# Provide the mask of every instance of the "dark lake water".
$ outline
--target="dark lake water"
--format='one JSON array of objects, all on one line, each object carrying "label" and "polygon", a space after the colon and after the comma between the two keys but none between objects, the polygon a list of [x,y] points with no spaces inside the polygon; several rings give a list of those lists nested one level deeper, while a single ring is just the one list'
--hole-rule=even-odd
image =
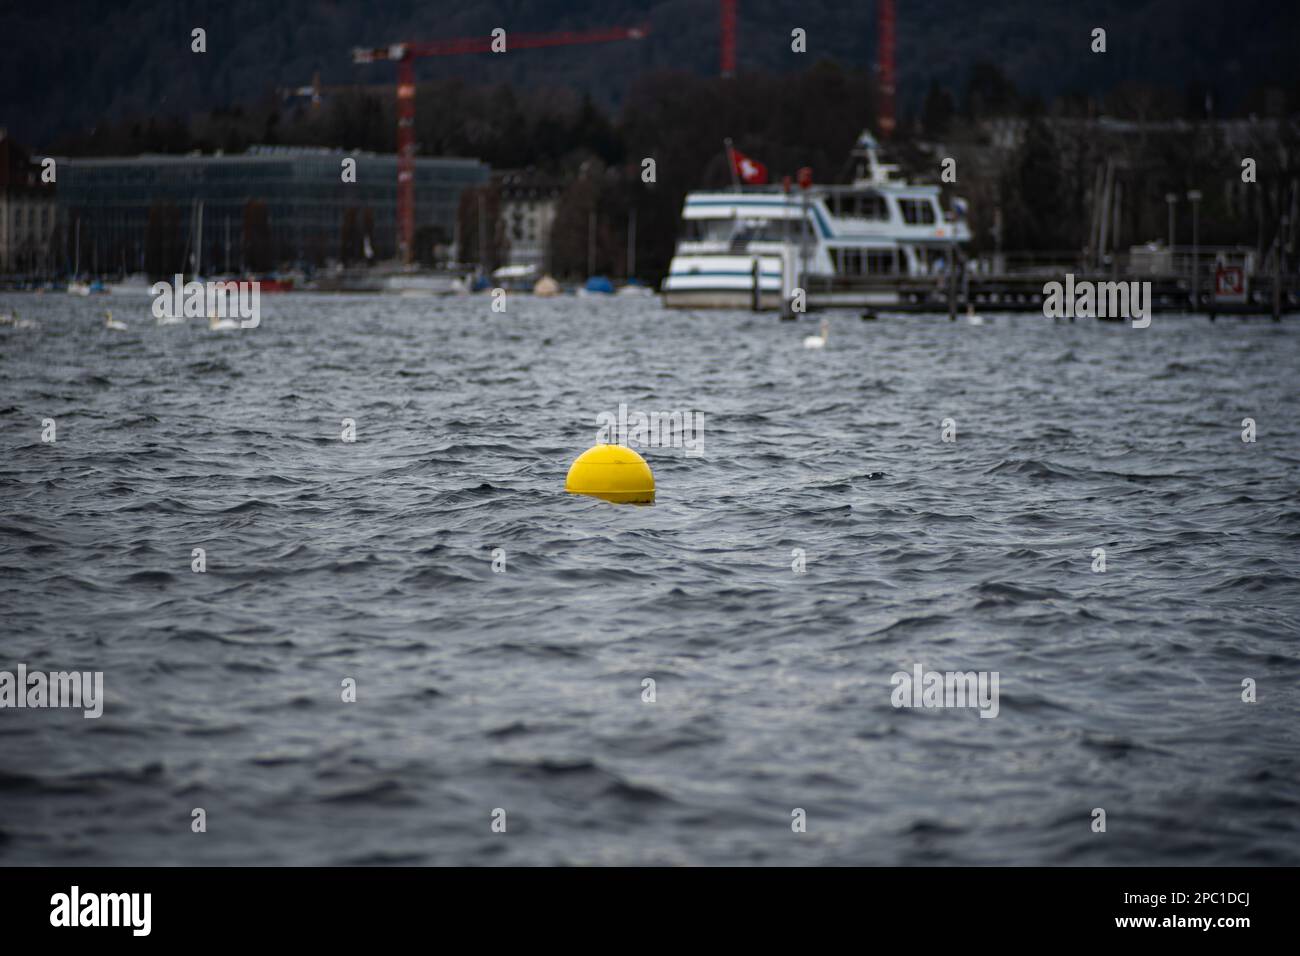
[{"label": "dark lake water", "polygon": [[[1300,864],[1300,332],[1295,323],[1156,316],[1150,328],[996,315],[984,327],[938,318],[833,319],[826,349],[801,348],[816,322],[781,323],[771,315],[674,313],[644,299],[511,299],[503,315],[488,300],[264,296],[261,328],[228,333],[153,325],[147,300],[47,296],[0,296],[39,327],[0,329],[0,670],[102,670],[106,702],[99,720],[68,709],[0,709],[0,864]],[[646,447],[659,492],[652,507],[618,506],[561,492],[569,463],[595,442],[597,415],[630,410],[703,414],[703,454]],[[891,675],[914,669],[999,673],[997,717],[968,708],[894,708]],[[105,306],[130,324],[124,333],[101,327]],[[191,810],[202,807],[208,832],[191,833]],[[1242,419],[1255,419],[1258,441],[1242,442]],[[191,571],[192,549],[206,550],[206,573]],[[342,419],[355,420],[356,442],[341,441]],[[1092,832],[1094,808],[1106,810],[1106,833]],[[794,809],[806,811],[807,832],[792,832]],[[42,442],[44,418],[55,420],[57,441]]]}]

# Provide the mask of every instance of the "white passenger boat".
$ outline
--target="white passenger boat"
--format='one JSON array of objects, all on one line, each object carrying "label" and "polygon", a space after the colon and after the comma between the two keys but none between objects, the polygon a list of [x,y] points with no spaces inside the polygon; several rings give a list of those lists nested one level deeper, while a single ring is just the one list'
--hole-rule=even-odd
[{"label": "white passenger boat", "polygon": [[740,187],[732,191],[692,192],[686,196],[679,240],[661,291],[666,306],[692,308],[777,308],[796,286],[806,288],[810,299],[821,305],[888,304],[898,299],[886,280],[944,274],[953,256],[953,246],[971,239],[963,217],[944,215],[938,185],[911,184],[897,177],[898,167],[881,161],[879,143],[865,131],[853,151],[853,182],[849,185],[814,185],[785,193],[780,186]]}]

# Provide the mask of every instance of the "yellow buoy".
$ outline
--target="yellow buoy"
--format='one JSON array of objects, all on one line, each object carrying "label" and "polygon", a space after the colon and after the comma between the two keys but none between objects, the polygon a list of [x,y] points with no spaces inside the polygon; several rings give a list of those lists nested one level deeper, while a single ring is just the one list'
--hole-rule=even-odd
[{"label": "yellow buoy", "polygon": [[655,494],[654,478],[646,461],[635,451],[620,445],[601,444],[589,449],[577,458],[569,469],[565,484],[565,492],[587,495],[618,503],[653,503]]}]

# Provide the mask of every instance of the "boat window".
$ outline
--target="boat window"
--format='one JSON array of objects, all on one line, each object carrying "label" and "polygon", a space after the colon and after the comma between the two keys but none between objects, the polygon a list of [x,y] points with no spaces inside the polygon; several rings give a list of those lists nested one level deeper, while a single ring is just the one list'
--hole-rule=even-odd
[{"label": "boat window", "polygon": [[853,193],[833,193],[828,199],[828,206],[832,215],[838,218],[852,218],[879,221],[888,220],[888,210],[884,199],[880,194],[872,191]]},{"label": "boat window", "polygon": [[830,250],[836,274],[847,276],[880,275],[893,275],[899,272],[896,251],[891,249],[868,249],[838,248]]},{"label": "boat window", "polygon": [[[800,237],[803,226],[800,220],[747,220],[738,226],[733,237],[733,242],[772,242],[795,241]],[[811,236],[815,231],[811,218],[802,222],[807,224],[807,233]]]},{"label": "boat window", "polygon": [[867,272],[871,274],[882,274],[891,275],[898,272],[898,265],[897,254],[895,250],[868,250],[866,254]]},{"label": "boat window", "polygon": [[858,194],[855,198],[855,217],[873,220],[888,220],[888,211],[884,198],[876,192]]},{"label": "boat window", "polygon": [[[793,241],[799,238],[803,226],[800,220],[742,219],[744,220],[729,219],[686,219],[681,222],[679,240],[686,242],[726,242],[735,243]],[[811,217],[805,221],[808,234],[815,235],[817,229]]]},{"label": "boat window", "polygon": [[733,224],[733,220],[705,219],[687,219],[682,221],[680,241],[696,242],[703,241],[725,241],[730,237]]},{"label": "boat window", "polygon": [[911,225],[922,224],[932,224],[937,221],[933,206],[929,201],[914,199],[899,199],[900,212],[904,222]]}]

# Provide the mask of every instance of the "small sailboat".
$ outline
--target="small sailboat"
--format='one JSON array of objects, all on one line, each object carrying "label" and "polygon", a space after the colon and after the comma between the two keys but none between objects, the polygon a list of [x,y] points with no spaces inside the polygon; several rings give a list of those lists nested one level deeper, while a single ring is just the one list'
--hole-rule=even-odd
[{"label": "small sailboat", "polygon": [[80,218],[77,217],[75,225],[74,260],[73,278],[67,285],[66,290],[68,294],[83,296],[88,296],[91,290],[89,283],[83,282],[77,278],[80,274],[79,260],[80,248]]},{"label": "small sailboat", "polygon": [[642,297],[654,295],[654,290],[635,279],[630,279],[627,283],[617,288],[616,295],[623,296],[633,296]]},{"label": "small sailboat", "polygon": [[142,273],[134,273],[124,277],[121,281],[110,283],[107,287],[110,294],[115,295],[130,295],[141,296],[150,295],[152,286],[147,276]]},{"label": "small sailboat", "polygon": [[509,265],[498,268],[491,273],[494,287],[503,288],[509,291],[525,292],[533,288],[535,284],[537,268],[535,264],[524,264],[520,265]]},{"label": "small sailboat", "polygon": [[829,334],[829,322],[824,318],[820,324],[820,334],[805,337],[803,341],[803,347],[806,349],[823,349],[827,342]]}]

